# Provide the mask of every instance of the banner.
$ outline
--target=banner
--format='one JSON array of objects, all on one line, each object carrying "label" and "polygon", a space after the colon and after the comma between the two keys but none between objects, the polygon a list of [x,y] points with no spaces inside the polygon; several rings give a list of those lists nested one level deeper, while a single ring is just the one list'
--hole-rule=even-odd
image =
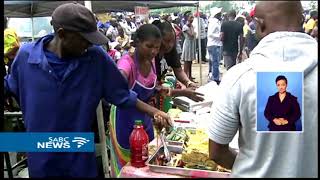
[{"label": "banner", "polygon": [[94,146],[95,148],[94,139],[94,133],[51,133],[27,133],[14,132],[10,133],[0,133],[0,152],[94,152]]},{"label": "banner", "polygon": [[148,20],[149,16],[149,9],[148,7],[140,6],[135,6],[135,13],[136,21],[142,22],[140,21],[143,21]]}]

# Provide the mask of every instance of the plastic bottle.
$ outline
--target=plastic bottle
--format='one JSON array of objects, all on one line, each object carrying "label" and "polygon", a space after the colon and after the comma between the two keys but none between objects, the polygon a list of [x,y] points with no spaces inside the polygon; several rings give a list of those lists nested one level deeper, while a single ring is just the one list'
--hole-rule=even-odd
[{"label": "plastic bottle", "polygon": [[143,126],[142,120],[136,120],[135,123],[134,128],[130,136],[129,140],[130,144],[131,160],[131,165],[138,168],[146,166],[145,163],[148,159],[148,148],[149,140],[148,135],[144,129]]}]

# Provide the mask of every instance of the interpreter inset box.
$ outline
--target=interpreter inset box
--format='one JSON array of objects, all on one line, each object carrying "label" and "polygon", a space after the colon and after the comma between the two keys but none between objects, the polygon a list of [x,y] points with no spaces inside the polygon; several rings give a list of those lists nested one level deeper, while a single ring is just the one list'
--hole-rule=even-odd
[{"label": "interpreter inset box", "polygon": [[257,98],[256,127],[257,132],[303,132],[303,72],[257,72]]}]

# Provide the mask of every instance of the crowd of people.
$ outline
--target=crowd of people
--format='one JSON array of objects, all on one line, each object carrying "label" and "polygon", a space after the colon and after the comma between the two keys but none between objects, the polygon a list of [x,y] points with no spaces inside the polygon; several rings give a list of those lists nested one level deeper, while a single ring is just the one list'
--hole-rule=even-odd
[{"label": "crowd of people", "polygon": [[[316,95],[317,63],[316,50],[317,43],[313,38],[317,39],[317,12],[312,11],[309,19],[303,17],[301,3],[297,1],[292,2],[260,1],[252,11],[238,14],[233,10],[224,14],[221,8],[215,7],[211,9],[209,17],[199,12],[193,13],[189,11],[181,15],[153,17],[150,23],[136,21],[133,16],[122,15],[113,17],[107,22],[102,22],[90,11],[79,3],[67,3],[60,6],[53,12],[51,23],[55,32],[45,36],[34,42],[20,46],[18,38],[12,29],[5,29],[4,61],[9,70],[4,79],[5,97],[14,97],[19,104],[24,116],[26,132],[91,132],[98,104],[102,98],[112,105],[110,110],[111,164],[113,177],[118,177],[121,169],[130,159],[129,138],[135,119],[142,119],[150,141],[154,138],[153,125],[159,130],[170,127],[172,123],[170,118],[163,110],[159,103],[163,97],[185,96],[195,101],[203,101],[203,94],[195,92],[197,85],[192,76],[192,63],[198,59],[206,63],[206,52],[209,56],[209,77],[219,85],[218,99],[212,107],[212,121],[209,127],[209,146],[210,158],[227,168],[232,168],[233,177],[313,176],[318,173],[308,165],[313,161],[315,147],[306,142],[316,141],[312,124],[317,122],[312,112],[318,112],[310,107],[310,113],[305,112],[305,133],[302,137],[276,136],[272,139],[265,136],[259,136],[254,133],[255,116],[252,108],[255,108],[255,70],[264,67],[269,70],[280,64],[287,69],[293,68],[305,73],[305,108],[318,102],[311,96]],[[56,176],[81,177],[98,177],[95,153],[28,153],[28,165],[30,177],[52,177]],[[162,83],[166,75],[172,71],[176,78],[185,88],[163,88]],[[228,144],[240,128],[239,154],[229,149]],[[219,69],[221,58],[228,72],[221,82]],[[289,145],[295,148],[303,155],[296,158],[295,149],[288,149]],[[290,162],[301,162],[302,166],[292,167]],[[200,17],[200,28],[197,27],[196,17]],[[276,151],[282,155],[271,157]],[[201,58],[197,51],[201,47]],[[287,143],[282,146],[279,142]],[[306,61],[300,63],[301,58]],[[266,144],[271,148],[264,148]],[[201,43],[197,46],[199,38]],[[245,55],[248,59],[243,61]]]},{"label": "crowd of people", "polygon": [[[177,53],[180,60],[183,64],[183,68],[185,73],[189,79],[195,82],[195,79],[192,75],[192,64],[201,62],[204,63],[209,62],[208,80],[217,82],[218,85],[221,81],[219,69],[220,63],[228,70],[237,63],[240,63],[250,56],[250,53],[259,42],[255,34],[256,28],[256,21],[254,17],[255,8],[248,12],[244,11],[240,13],[233,10],[229,12],[223,12],[221,8],[213,7],[208,15],[201,12],[191,12],[166,14],[162,16],[156,15],[150,16],[149,23],[158,20],[170,22],[175,32],[176,46]],[[109,38],[109,44],[106,49],[116,62],[121,56],[133,51],[129,51],[133,41],[132,36],[139,27],[148,21],[137,22],[134,15],[114,14],[110,20],[104,23],[97,19],[98,28]],[[317,11],[312,11],[308,14],[304,14],[304,22],[302,26],[302,31],[317,39],[318,23]],[[198,40],[200,37],[201,57],[199,57],[199,53]],[[200,32],[198,32],[198,16],[200,20]],[[219,62],[223,59],[223,63]]]}]

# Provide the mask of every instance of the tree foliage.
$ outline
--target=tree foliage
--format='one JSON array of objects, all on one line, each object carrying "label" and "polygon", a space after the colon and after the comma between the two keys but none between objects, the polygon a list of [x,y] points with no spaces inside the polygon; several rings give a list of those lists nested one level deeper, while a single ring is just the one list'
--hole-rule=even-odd
[{"label": "tree foliage", "polygon": [[235,9],[236,8],[234,4],[232,2],[228,1],[213,1],[213,2],[205,7],[205,11],[207,12],[213,7],[218,7],[222,8],[223,13],[224,12],[227,12],[231,10],[231,9]]},{"label": "tree foliage", "polygon": [[187,7],[175,7],[167,8],[155,9],[151,9],[150,12],[151,15],[160,15],[167,14],[176,13],[180,13],[182,14],[187,11],[195,12],[196,11],[196,7],[191,7],[185,6]]}]

